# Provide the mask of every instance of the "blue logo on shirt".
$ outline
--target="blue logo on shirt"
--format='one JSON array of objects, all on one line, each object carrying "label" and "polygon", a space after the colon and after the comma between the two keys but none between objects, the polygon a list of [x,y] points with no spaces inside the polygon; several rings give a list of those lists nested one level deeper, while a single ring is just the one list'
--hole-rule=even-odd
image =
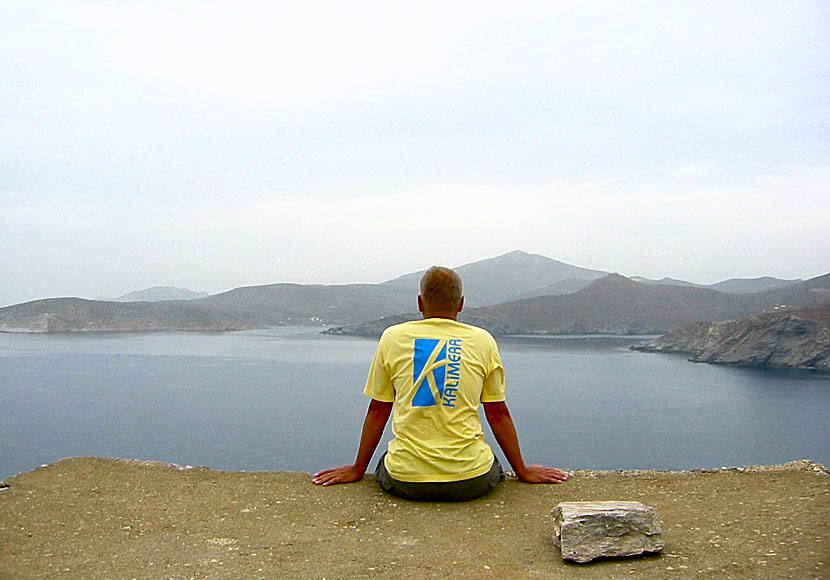
[{"label": "blue logo on shirt", "polygon": [[[413,384],[416,390],[412,403],[412,407],[423,407],[436,406],[440,400],[444,406],[454,407],[458,385],[460,379],[461,341],[457,339],[448,341],[436,339],[415,339],[413,361]],[[450,382],[448,385],[448,365],[450,369]],[[448,344],[451,355],[448,358]]]}]

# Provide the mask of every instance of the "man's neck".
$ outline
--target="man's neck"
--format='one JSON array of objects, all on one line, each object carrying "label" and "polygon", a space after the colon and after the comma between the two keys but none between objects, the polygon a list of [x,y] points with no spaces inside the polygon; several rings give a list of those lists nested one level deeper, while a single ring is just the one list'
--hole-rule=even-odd
[{"label": "man's neck", "polygon": [[447,319],[456,321],[458,313],[438,312],[423,312],[423,318],[426,319],[434,318]]}]

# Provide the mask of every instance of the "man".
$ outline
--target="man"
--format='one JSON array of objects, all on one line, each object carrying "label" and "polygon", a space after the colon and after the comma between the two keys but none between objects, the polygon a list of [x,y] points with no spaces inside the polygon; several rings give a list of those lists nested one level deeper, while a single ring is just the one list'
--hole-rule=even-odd
[{"label": "man", "polygon": [[515,427],[505,400],[504,374],[495,340],[486,330],[456,321],[464,302],[460,277],[450,269],[432,266],[421,278],[418,305],[424,319],[391,326],[382,335],[372,363],[364,392],[371,400],[365,419],[355,463],[321,471],[313,476],[313,483],[324,486],[358,481],[364,476],[394,406],[393,431],[395,435],[377,466],[376,477],[383,489],[397,496],[412,500],[465,501],[486,494],[504,477],[501,467],[484,438],[477,407],[481,404],[497,441],[520,481],[528,483],[560,483],[569,479],[566,472],[556,469],[524,463]]}]

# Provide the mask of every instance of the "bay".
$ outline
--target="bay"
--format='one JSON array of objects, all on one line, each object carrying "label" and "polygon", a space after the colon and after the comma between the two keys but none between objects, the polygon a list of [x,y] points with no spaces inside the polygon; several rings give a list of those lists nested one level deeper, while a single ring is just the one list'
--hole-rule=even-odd
[{"label": "bay", "polygon": [[[38,335],[0,334],[0,479],[64,457],[89,455],[163,461],[186,465],[204,465],[215,469],[314,471],[353,460],[367,403],[362,390],[375,345],[374,340],[321,335],[316,328],[285,327],[234,333],[146,333]],[[830,376],[820,373],[747,369],[689,363],[684,356],[633,352],[628,349],[635,337],[577,337],[501,337],[499,341],[508,383],[508,402],[516,421],[526,461],[566,468],[615,469],[642,468],[673,469],[778,463],[802,458],[830,462]],[[488,430],[489,443],[498,448]]]}]

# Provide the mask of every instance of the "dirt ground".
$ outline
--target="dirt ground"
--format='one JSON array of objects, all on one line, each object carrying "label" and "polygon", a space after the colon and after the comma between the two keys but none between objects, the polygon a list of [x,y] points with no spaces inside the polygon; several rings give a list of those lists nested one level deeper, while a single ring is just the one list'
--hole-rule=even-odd
[{"label": "dirt ground", "polygon": [[[830,478],[821,466],[804,461],[773,467],[687,472],[576,472],[567,484],[535,487],[510,478],[487,497],[465,504],[405,502],[383,494],[369,477],[359,484],[321,488],[313,485],[308,474],[279,472],[227,472],[135,461],[73,457],[9,479],[0,487],[0,579],[57,578],[169,579],[346,578],[514,578],[830,578]],[[609,559],[584,565],[564,563],[553,543],[550,511],[559,501],[635,500],[655,507],[662,524],[665,549],[661,554],[625,559]]]}]

